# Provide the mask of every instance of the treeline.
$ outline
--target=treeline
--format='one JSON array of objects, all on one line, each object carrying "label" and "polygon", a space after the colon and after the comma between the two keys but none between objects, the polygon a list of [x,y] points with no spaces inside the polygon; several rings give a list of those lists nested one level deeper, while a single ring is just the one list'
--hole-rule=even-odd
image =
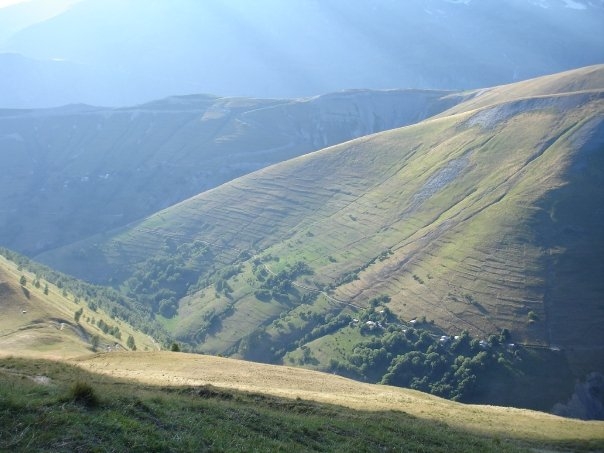
[{"label": "treeline", "polygon": [[17,264],[20,269],[24,269],[36,275],[36,280],[43,279],[59,288],[65,297],[72,296],[77,303],[86,303],[89,309],[94,312],[100,308],[113,318],[118,318],[128,323],[142,332],[151,336],[157,341],[165,345],[170,344],[171,340],[169,336],[160,324],[155,321],[152,311],[134,298],[123,295],[113,288],[90,284],[61,273],[34,261],[16,252],[0,247],[0,255]]},{"label": "treeline", "polygon": [[306,263],[299,261],[275,274],[270,274],[267,269],[262,260],[256,259],[253,263],[253,271],[256,278],[261,284],[261,288],[255,291],[256,298],[263,301],[269,301],[272,299],[286,303],[290,301],[292,295],[296,296],[300,295],[295,290],[293,283],[298,277],[305,275],[312,275],[313,271]]},{"label": "treeline", "polygon": [[366,263],[341,276],[339,279],[332,284],[328,285],[326,289],[334,289],[338,287],[351,282],[359,279],[359,274],[366,270],[378,261],[383,261],[394,253],[389,249],[387,249]]}]

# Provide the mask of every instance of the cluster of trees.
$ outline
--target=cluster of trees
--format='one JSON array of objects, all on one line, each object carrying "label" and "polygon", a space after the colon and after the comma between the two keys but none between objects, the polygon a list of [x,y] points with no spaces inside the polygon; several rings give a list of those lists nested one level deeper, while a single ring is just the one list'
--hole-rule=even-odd
[{"label": "cluster of trees", "polygon": [[128,348],[134,351],[137,349],[134,338],[132,335],[129,335],[126,343]]},{"label": "cluster of trees", "polygon": [[272,299],[283,302],[290,302],[290,296],[294,291],[293,282],[299,277],[305,275],[312,275],[313,271],[306,263],[300,261],[288,266],[276,274],[269,274],[267,270],[263,267],[261,261],[257,260],[254,264],[254,273],[256,277],[261,283],[261,288],[254,293],[259,300],[268,301]]},{"label": "cluster of trees", "polygon": [[318,311],[309,305],[298,305],[289,312],[282,312],[279,318],[275,319],[269,326],[260,328],[240,342],[237,349],[229,352],[235,352],[246,359],[271,363],[280,363],[287,352],[300,348],[314,339],[333,333],[340,329],[349,325],[352,319],[351,314],[339,312],[338,308],[333,307],[331,311]]},{"label": "cluster of trees", "polygon": [[[113,336],[120,341],[122,337],[121,332],[117,325],[111,325],[107,324],[104,320],[100,319],[96,323],[97,327],[105,333]],[[76,323],[80,323],[79,322],[83,314],[83,308],[80,308],[74,312],[74,319]],[[87,318],[88,322],[91,320]],[[95,325],[94,319],[92,321]]]},{"label": "cluster of trees", "polygon": [[[490,336],[488,342],[482,342],[471,336],[466,330],[456,337],[443,337],[421,328],[404,326],[392,323],[394,317],[385,307],[378,311],[373,307],[360,314],[358,326],[368,339],[356,344],[344,361],[332,360],[329,366],[331,371],[336,372],[367,381],[416,389],[450,399],[464,401],[470,399],[474,394],[480,379],[514,360],[514,354],[508,351],[503,345],[509,338],[509,332],[504,329],[501,334]],[[368,331],[364,329],[368,321],[379,323],[382,327]]]},{"label": "cluster of trees", "polygon": [[214,275],[214,287],[218,295],[223,294],[228,298],[231,299],[231,294],[233,291],[228,282],[229,279],[241,273],[243,269],[240,264],[232,264],[234,265],[227,266],[219,271]]},{"label": "cluster of trees", "polygon": [[300,338],[295,344],[296,346],[300,346],[321,337],[331,334],[348,325],[352,322],[352,316],[345,313],[341,313],[335,316],[329,313],[327,313],[322,316],[318,315],[315,319],[316,326],[308,333]]},{"label": "cluster of trees", "polygon": [[105,334],[113,335],[116,339],[121,340],[121,333],[119,327],[115,325],[111,325],[107,324],[104,320],[100,319],[99,319],[96,324]]},{"label": "cluster of trees", "polygon": [[190,244],[182,244],[177,247],[168,239],[159,254],[146,260],[144,263],[140,264],[132,275],[126,282],[127,293],[129,297],[136,299],[152,309],[153,313],[158,313],[167,318],[171,318],[176,314],[179,300],[187,294],[192,286],[199,286],[200,274],[208,267],[211,260],[212,254],[208,246],[200,241],[196,241]]}]

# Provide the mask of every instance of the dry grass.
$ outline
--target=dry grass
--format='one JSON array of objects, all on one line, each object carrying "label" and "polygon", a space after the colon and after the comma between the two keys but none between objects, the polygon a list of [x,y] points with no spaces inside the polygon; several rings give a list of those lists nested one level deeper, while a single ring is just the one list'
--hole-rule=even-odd
[{"label": "dry grass", "polygon": [[567,419],[535,411],[489,406],[466,405],[453,402],[412,390],[362,383],[334,375],[296,368],[261,364],[211,356],[204,356],[182,353],[158,352],[138,353],[140,352],[102,354],[78,359],[73,363],[87,370],[120,378],[133,379],[141,383],[168,386],[196,386],[210,384],[217,387],[242,390],[289,398],[299,398],[349,407],[354,409],[376,411],[401,411],[423,419],[436,421],[477,433],[521,440],[560,441],[593,440],[604,444],[604,422],[589,422]]}]

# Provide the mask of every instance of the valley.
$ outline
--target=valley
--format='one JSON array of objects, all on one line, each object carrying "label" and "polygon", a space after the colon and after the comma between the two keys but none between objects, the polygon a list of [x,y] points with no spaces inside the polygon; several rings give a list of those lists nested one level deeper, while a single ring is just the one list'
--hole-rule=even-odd
[{"label": "valley", "polygon": [[[24,451],[33,448],[42,451],[88,448],[92,443],[118,449],[151,449],[177,445],[180,451],[197,451],[201,448],[245,449],[254,444],[261,449],[279,450],[293,445],[312,450],[346,448],[373,450],[381,445],[413,451],[441,451],[452,448],[467,451],[521,451],[538,448],[550,451],[595,451],[604,445],[602,422],[572,420],[538,412],[510,408],[461,404],[409,389],[363,383],[332,374],[295,367],[269,365],[214,356],[155,350],[158,345],[148,336],[99,308],[88,308],[93,299],[82,300],[11,262],[0,258],[0,302],[3,315],[0,328],[0,448]],[[100,330],[101,322],[119,326],[121,340]],[[135,338],[136,351],[125,343],[126,336]],[[116,420],[127,428],[116,430]]]},{"label": "valley", "polygon": [[[578,201],[587,192],[592,200],[601,199],[600,177],[601,121],[601,91],[592,87],[602,86],[602,69],[596,68],[518,84],[481,93],[488,103],[475,111],[476,98],[470,99],[467,113],[458,106],[448,115],[352,141],[251,173],[154,214],[143,221],[39,256],[40,260],[77,276],[136,292],[156,282],[147,303],[169,305],[166,323],[179,339],[212,353],[234,353],[240,339],[268,328],[288,334],[272,324],[287,311],[296,320],[304,309],[336,314],[347,307],[367,307],[369,300],[384,293],[390,297],[388,308],[404,321],[424,317],[451,335],[465,330],[484,338],[505,328],[512,332],[513,341],[577,351],[574,371],[581,373],[591,366],[602,369],[595,356],[584,362],[580,351],[603,345],[599,304],[601,264],[596,251],[602,247],[601,214]],[[570,262],[584,263],[585,286],[575,287],[573,274],[564,273]],[[286,291],[264,287],[267,269],[289,281]],[[307,275],[287,276],[288,270],[299,262],[308,267]],[[580,311],[566,303],[566,290],[582,303]],[[264,288],[272,291],[267,303],[257,297]],[[528,89],[536,89],[536,98],[525,98]],[[580,91],[565,91],[575,83]],[[509,101],[501,101],[501,90]]]},{"label": "valley", "polygon": [[604,0],[372,0],[368,1],[244,0],[0,0],[0,451],[156,451],[537,452],[604,452],[604,26]]},{"label": "valley", "polygon": [[[316,146],[317,137],[336,142],[368,122],[361,119],[405,102],[394,121],[414,123],[369,135],[276,163],[234,179],[138,220],[111,229],[96,221],[92,224],[103,231],[36,255],[36,259],[56,269],[96,284],[110,285],[116,293],[109,300],[128,300],[128,308],[118,306],[122,317],[164,339],[163,348],[176,341],[182,350],[334,372],[369,382],[392,382],[467,402],[493,402],[548,411],[570,399],[576,381],[583,382],[589,373],[604,371],[601,299],[602,212],[593,206],[603,199],[601,182],[602,116],[604,73],[600,65],[504,86],[469,93],[399,92],[352,93],[284,104],[277,101],[252,101],[205,99],[206,107],[199,111],[201,98],[175,99],[145,107],[152,116],[163,110],[190,108],[194,115],[215,116],[219,105],[244,105],[212,140],[221,144],[232,124],[279,124],[270,119],[252,123],[249,117],[287,118],[284,137],[291,137],[302,117],[293,122],[291,111],[308,108],[339,120],[308,126],[304,146]],[[413,122],[414,106],[428,99],[436,115]],[[420,353],[415,377],[398,375],[413,353]],[[467,337],[460,361],[445,342]],[[344,124],[343,134],[327,139],[327,124]],[[419,378],[438,362],[440,366],[427,381]],[[136,191],[137,182],[127,177],[120,183]],[[367,110],[358,110],[361,98],[369,102]],[[142,308],[144,318],[129,315]]]}]

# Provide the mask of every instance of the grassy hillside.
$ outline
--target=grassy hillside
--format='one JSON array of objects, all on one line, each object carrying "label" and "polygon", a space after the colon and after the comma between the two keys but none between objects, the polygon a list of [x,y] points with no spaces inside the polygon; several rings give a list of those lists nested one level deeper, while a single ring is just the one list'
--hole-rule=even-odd
[{"label": "grassy hillside", "polygon": [[[602,210],[594,208],[604,202],[602,179],[603,108],[602,66],[503,87],[480,93],[448,115],[325,149],[255,172],[154,214],[144,221],[39,257],[64,270],[92,280],[110,282],[153,307],[167,329],[197,351],[230,354],[255,360],[278,361],[303,352],[318,369],[334,369],[328,361],[335,349],[332,338],[321,345],[316,338],[342,334],[345,325],[338,316],[358,317],[375,297],[389,296],[386,307],[393,316],[392,327],[402,329],[419,320],[431,326],[431,335],[458,335],[465,329],[478,341],[507,329],[511,341],[561,352],[565,382],[559,384],[558,401],[568,398],[573,379],[592,371],[604,371],[601,297],[604,243]],[[348,356],[364,339],[356,327],[345,332]],[[541,356],[551,367],[540,367],[555,373],[555,362]],[[476,110],[480,98],[488,100]],[[534,379],[533,389],[543,383]]]},{"label": "grassy hillside", "polygon": [[112,109],[78,105],[46,110],[0,110],[0,140],[4,166],[9,169],[0,182],[0,245],[31,255],[78,240],[140,219],[168,206],[254,170],[327,146],[367,134],[415,122],[450,107],[463,98],[451,96],[446,92],[411,90],[367,91],[359,90],[300,100],[269,100],[204,96],[175,97],[128,108]]},{"label": "grassy hillside", "polygon": [[510,101],[564,93],[598,91],[604,86],[604,75],[601,65],[595,65],[532,79],[516,84],[503,85],[485,90],[477,90],[473,92],[474,96],[459,106],[455,106],[438,116],[446,116],[457,113]]},{"label": "grassy hillside", "polygon": [[90,353],[93,350],[116,350],[132,349],[128,345],[128,340],[131,336],[135,347],[142,350],[153,350],[158,348],[151,338],[134,329],[126,323],[109,315],[99,308],[91,308],[82,300],[65,290],[22,268],[0,256],[0,308],[2,315],[0,322],[0,350],[5,354],[12,354],[23,356],[56,358],[67,358]]},{"label": "grassy hillside", "polygon": [[526,451],[530,449],[553,451],[596,451],[604,446],[602,422],[580,422],[528,411],[481,406],[465,406],[409,390],[363,384],[335,376],[298,369],[261,365],[227,359],[177,353],[137,353],[100,354],[68,363],[8,358],[0,358],[0,448],[16,451],[86,450],[93,447],[112,450],[147,451],[151,450],[174,451],[283,451],[291,449],[309,451],[381,451],[385,449],[428,452],[461,451]]}]

